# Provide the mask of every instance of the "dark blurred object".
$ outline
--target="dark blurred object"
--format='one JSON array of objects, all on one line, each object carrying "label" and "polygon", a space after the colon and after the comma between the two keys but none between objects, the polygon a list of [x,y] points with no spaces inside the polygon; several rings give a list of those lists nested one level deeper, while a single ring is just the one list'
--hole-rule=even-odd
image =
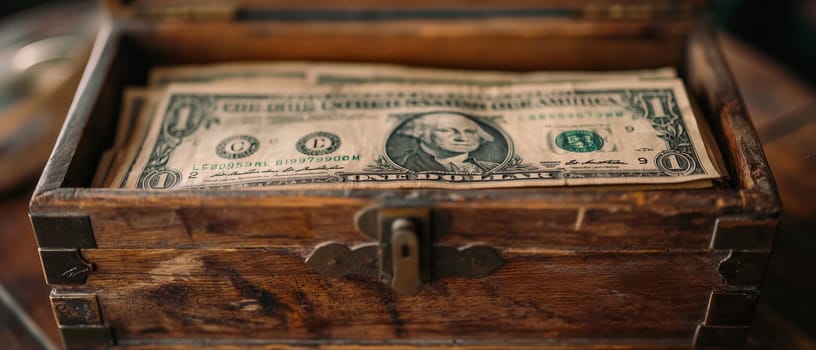
[{"label": "dark blurred object", "polygon": [[98,25],[99,12],[95,1],[81,1],[36,8],[0,21],[0,170],[0,194],[12,190],[20,183],[34,179],[41,170],[50,152],[68,109]]},{"label": "dark blurred object", "polygon": [[54,0],[16,0],[14,1],[6,1],[0,2],[0,16],[4,17],[13,13],[33,7],[44,4],[49,3],[54,3]]},{"label": "dark blurred object", "polygon": [[800,77],[807,80],[811,84],[816,85],[816,0],[781,0],[777,1],[759,0],[720,0],[714,2],[714,12],[717,19],[721,24],[742,39],[768,54],[797,72]]}]

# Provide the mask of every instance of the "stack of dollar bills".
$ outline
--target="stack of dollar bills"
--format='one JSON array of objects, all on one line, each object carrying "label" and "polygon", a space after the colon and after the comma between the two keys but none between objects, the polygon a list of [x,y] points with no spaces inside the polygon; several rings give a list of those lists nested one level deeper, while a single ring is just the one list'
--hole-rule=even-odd
[{"label": "stack of dollar bills", "polygon": [[113,145],[102,157],[94,182],[95,187],[155,190],[245,188],[284,189],[436,188],[449,189],[571,186],[666,188],[707,188],[724,175],[721,159],[703,118],[693,107],[682,82],[672,68],[632,71],[575,72],[547,71],[520,73],[434,69],[390,65],[289,62],[266,62],[153,68],[146,87],[126,87]]}]

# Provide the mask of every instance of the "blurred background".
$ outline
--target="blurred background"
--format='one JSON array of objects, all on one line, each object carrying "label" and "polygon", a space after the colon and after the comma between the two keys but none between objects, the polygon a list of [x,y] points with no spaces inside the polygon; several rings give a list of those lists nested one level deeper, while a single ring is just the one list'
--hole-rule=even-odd
[{"label": "blurred background", "polygon": [[[782,197],[784,211],[756,317],[746,346],[756,349],[816,349],[816,273],[812,270],[816,263],[816,0],[711,0],[709,13],[719,27],[721,47],[739,87],[763,144]],[[0,267],[0,345],[3,349],[48,349],[61,347],[48,299],[49,289],[44,282],[34,239],[27,216],[28,199],[56,138],[76,87],[99,23],[101,12],[96,1],[15,0],[0,2]]]}]

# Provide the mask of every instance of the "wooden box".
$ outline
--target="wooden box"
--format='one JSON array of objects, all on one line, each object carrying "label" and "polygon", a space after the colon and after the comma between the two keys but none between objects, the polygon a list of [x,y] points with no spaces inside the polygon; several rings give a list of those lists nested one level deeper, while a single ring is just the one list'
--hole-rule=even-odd
[{"label": "wooden box", "polygon": [[[593,348],[603,346],[650,348],[741,345],[751,321],[780,210],[778,195],[760,145],[711,30],[699,14],[703,1],[488,1],[422,0],[403,3],[372,1],[257,1],[206,2],[138,0],[125,2],[108,1],[114,16],[101,32],[59,140],[33,196],[30,209],[55,316],[68,348],[240,347],[356,349],[395,345],[400,349],[417,348],[499,349],[561,346]],[[554,69],[587,70],[677,67],[717,138],[730,176],[709,189],[624,191],[600,187],[476,190],[232,191],[143,191],[89,188],[96,165],[111,142],[123,86],[144,84],[149,69],[157,65],[281,59],[390,62],[441,67],[523,70]],[[408,276],[375,257],[388,253],[388,236],[403,228],[392,225],[405,217],[417,223],[419,276]],[[415,295],[402,292],[419,278],[424,283]],[[335,249],[333,258],[316,253],[317,247]]]}]

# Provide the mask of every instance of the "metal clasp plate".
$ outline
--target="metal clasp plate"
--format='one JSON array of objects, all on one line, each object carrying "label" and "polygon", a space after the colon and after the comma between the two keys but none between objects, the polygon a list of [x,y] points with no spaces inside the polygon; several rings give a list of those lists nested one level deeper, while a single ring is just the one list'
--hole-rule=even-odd
[{"label": "metal clasp plate", "polygon": [[[415,224],[408,219],[402,218],[398,218],[392,222],[390,233],[389,250],[384,243],[380,246],[390,251],[381,251],[380,256],[381,275],[385,281],[390,280],[392,288],[398,292],[398,294],[413,295],[417,294],[422,287],[423,281],[420,276],[428,269],[420,269],[420,252],[425,253],[428,249],[420,250],[418,235],[419,232]],[[391,269],[391,275],[388,279],[387,271],[383,268],[390,263]]]},{"label": "metal clasp plate", "polygon": [[493,248],[481,245],[472,245],[458,249],[433,243],[450,229],[450,220],[444,212],[426,207],[375,207],[361,211],[356,218],[357,228],[370,237],[376,239],[376,243],[368,244],[351,249],[339,243],[326,243],[318,246],[305,261],[322,275],[337,278],[353,275],[360,275],[379,278],[383,283],[391,286],[398,295],[415,295],[421,291],[422,287],[433,279],[452,276],[471,278],[487,276],[504,263]]}]

